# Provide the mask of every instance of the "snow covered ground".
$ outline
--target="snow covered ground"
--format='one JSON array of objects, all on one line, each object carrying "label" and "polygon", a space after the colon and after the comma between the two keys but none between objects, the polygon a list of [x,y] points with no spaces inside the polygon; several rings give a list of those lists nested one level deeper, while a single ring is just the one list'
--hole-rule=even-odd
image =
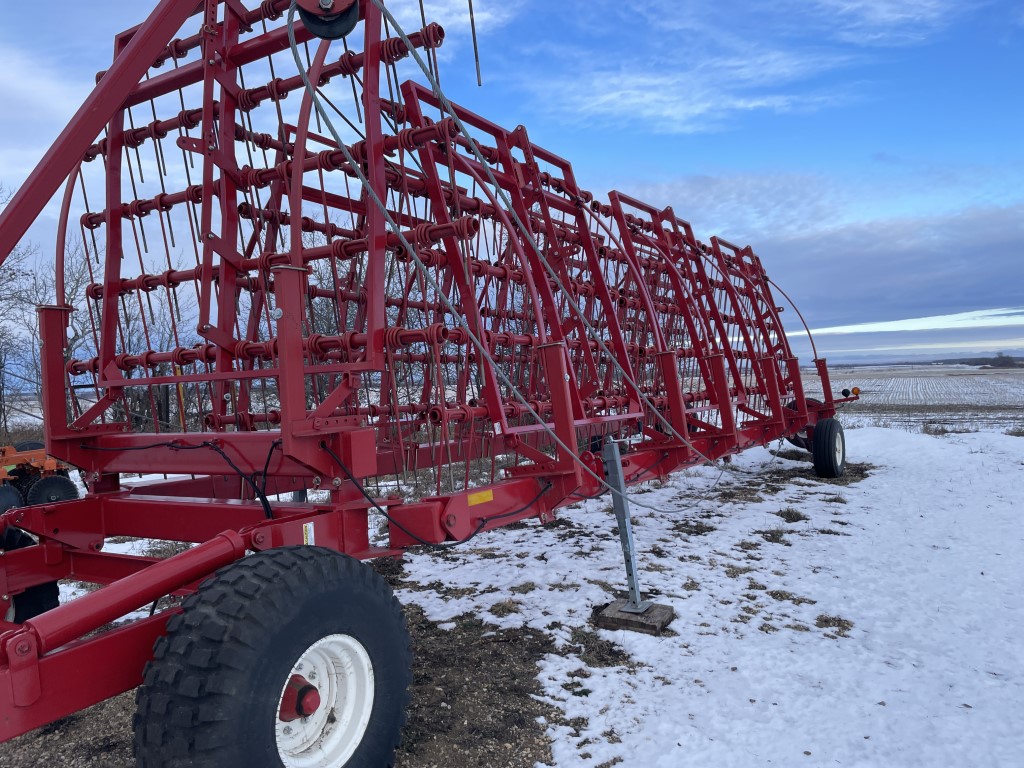
[{"label": "snow covered ground", "polygon": [[[938,436],[862,427],[847,432],[851,469],[846,484],[818,482],[808,462],[789,450],[781,458],[763,449],[746,452],[726,469],[694,469],[636,498],[663,511],[633,507],[635,530],[647,594],[675,609],[677,617],[664,637],[595,630],[589,622],[593,608],[611,601],[625,582],[611,502],[601,498],[564,512],[555,526],[528,525],[484,535],[446,555],[410,554],[405,577],[423,586],[400,591],[400,600],[420,605],[434,621],[473,613],[500,627],[529,626],[555,636],[558,650],[541,661],[542,697],[565,716],[547,723],[557,766],[595,768],[613,766],[1024,766],[1024,734],[1018,725],[1024,710],[1024,531],[1019,512],[1024,491],[1024,439],[993,432]],[[604,640],[623,652],[594,659],[593,646]]]}]

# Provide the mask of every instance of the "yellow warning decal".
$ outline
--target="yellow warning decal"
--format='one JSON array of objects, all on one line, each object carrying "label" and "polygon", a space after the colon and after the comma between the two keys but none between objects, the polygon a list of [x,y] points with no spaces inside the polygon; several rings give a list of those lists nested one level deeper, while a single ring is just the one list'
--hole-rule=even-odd
[{"label": "yellow warning decal", "polygon": [[493,489],[470,494],[468,497],[468,506],[472,507],[481,504],[493,501],[494,497]]},{"label": "yellow warning decal", "polygon": [[315,526],[313,522],[303,524],[303,544],[309,546],[315,546]]}]

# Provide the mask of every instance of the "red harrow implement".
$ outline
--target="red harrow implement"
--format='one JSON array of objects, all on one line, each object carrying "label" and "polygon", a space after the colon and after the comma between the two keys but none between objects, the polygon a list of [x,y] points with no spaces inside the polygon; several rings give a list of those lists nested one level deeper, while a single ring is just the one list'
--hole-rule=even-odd
[{"label": "red harrow implement", "polygon": [[[408,546],[452,544],[529,517],[550,522],[560,507],[609,491],[600,448],[608,440],[623,440],[622,474],[631,485],[787,437],[812,450],[819,475],[842,474],[845,444],[831,388],[824,360],[816,360],[815,400],[806,391],[765,272],[753,251],[713,238],[705,245],[681,217],[615,191],[603,199],[579,187],[569,162],[532,142],[524,127],[507,130],[447,101],[433,80],[445,31],[433,22],[407,36],[379,0],[162,0],[143,24],[116,36],[114,60],[87,101],[0,218],[1,261],[63,183],[54,304],[39,309],[48,453],[82,470],[89,492],[83,499],[12,508],[0,515],[0,528],[38,541],[0,555],[0,681],[0,739],[8,739],[138,685],[135,746],[139,766],[387,765],[402,723],[411,663],[401,612],[383,581],[357,560],[398,554]],[[14,611],[21,594],[71,578],[102,587],[51,609]],[[195,545],[165,559],[103,551],[112,536],[168,540]],[[62,277],[71,258],[86,259],[92,282],[80,295],[67,295]],[[88,327],[87,344],[69,350],[67,328],[73,320]]]}]

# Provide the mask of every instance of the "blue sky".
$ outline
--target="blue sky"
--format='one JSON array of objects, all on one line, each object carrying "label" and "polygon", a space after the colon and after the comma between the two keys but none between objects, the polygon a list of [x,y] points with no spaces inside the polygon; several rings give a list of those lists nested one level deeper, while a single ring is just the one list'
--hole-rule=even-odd
[{"label": "blue sky", "polygon": [[[916,318],[937,318],[928,322],[821,334],[819,345],[831,358],[936,356],[1024,348],[1024,4],[1005,0],[777,0],[773,3],[576,0],[475,0],[485,87],[475,86],[465,0],[425,0],[427,14],[449,30],[441,64],[442,81],[452,98],[505,125],[526,124],[534,140],[573,161],[579,181],[597,193],[617,188],[660,205],[671,205],[705,237],[714,234],[755,247],[773,278],[794,298],[813,328],[825,329]],[[9,3],[0,33],[0,91],[5,95],[5,116],[0,122],[0,183],[18,185],[87,92],[95,72],[108,64],[113,33],[139,21],[155,3],[133,0],[57,1],[42,25],[31,4]],[[416,2],[391,3],[405,20],[419,17]],[[1015,310],[987,316],[984,324],[963,322],[964,312]],[[39,241],[49,234],[44,220],[31,233]]]}]

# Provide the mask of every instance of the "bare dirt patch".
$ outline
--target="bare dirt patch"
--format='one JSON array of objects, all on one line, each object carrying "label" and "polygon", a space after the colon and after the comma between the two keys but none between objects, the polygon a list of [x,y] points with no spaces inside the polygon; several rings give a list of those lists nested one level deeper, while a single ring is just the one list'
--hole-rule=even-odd
[{"label": "bare dirt patch", "polygon": [[129,692],[43,727],[0,746],[0,763],[7,768],[133,768],[135,764],[132,754],[130,722],[135,708],[133,692]]},{"label": "bare dirt patch", "polygon": [[537,718],[560,719],[560,712],[533,699],[539,692],[537,661],[553,648],[551,637],[533,630],[496,630],[471,615],[457,618],[455,629],[443,630],[425,617],[417,606],[405,609],[413,639],[414,675],[408,719],[395,768],[429,768],[433,766],[500,766],[504,768],[531,768],[538,762],[552,761],[548,739]]},{"label": "bare dirt patch", "polygon": [[788,448],[775,451],[774,454],[776,457],[792,461],[809,462],[812,460],[810,453],[809,452],[793,448]]},{"label": "bare dirt patch", "polygon": [[[572,629],[570,649],[589,667],[607,667],[636,664],[627,653],[614,643],[604,639],[595,633],[580,627]],[[595,616],[606,608],[606,605],[596,606],[593,612]]]},{"label": "bare dirt patch", "polygon": [[[846,486],[859,482],[870,476],[871,471],[876,470],[875,466],[868,463],[848,462],[846,464],[843,476],[835,479],[821,478],[816,476],[812,467],[777,468],[771,472],[770,478],[776,482],[791,483],[795,481],[812,481],[819,484]],[[796,482],[797,486],[802,483]]]}]

